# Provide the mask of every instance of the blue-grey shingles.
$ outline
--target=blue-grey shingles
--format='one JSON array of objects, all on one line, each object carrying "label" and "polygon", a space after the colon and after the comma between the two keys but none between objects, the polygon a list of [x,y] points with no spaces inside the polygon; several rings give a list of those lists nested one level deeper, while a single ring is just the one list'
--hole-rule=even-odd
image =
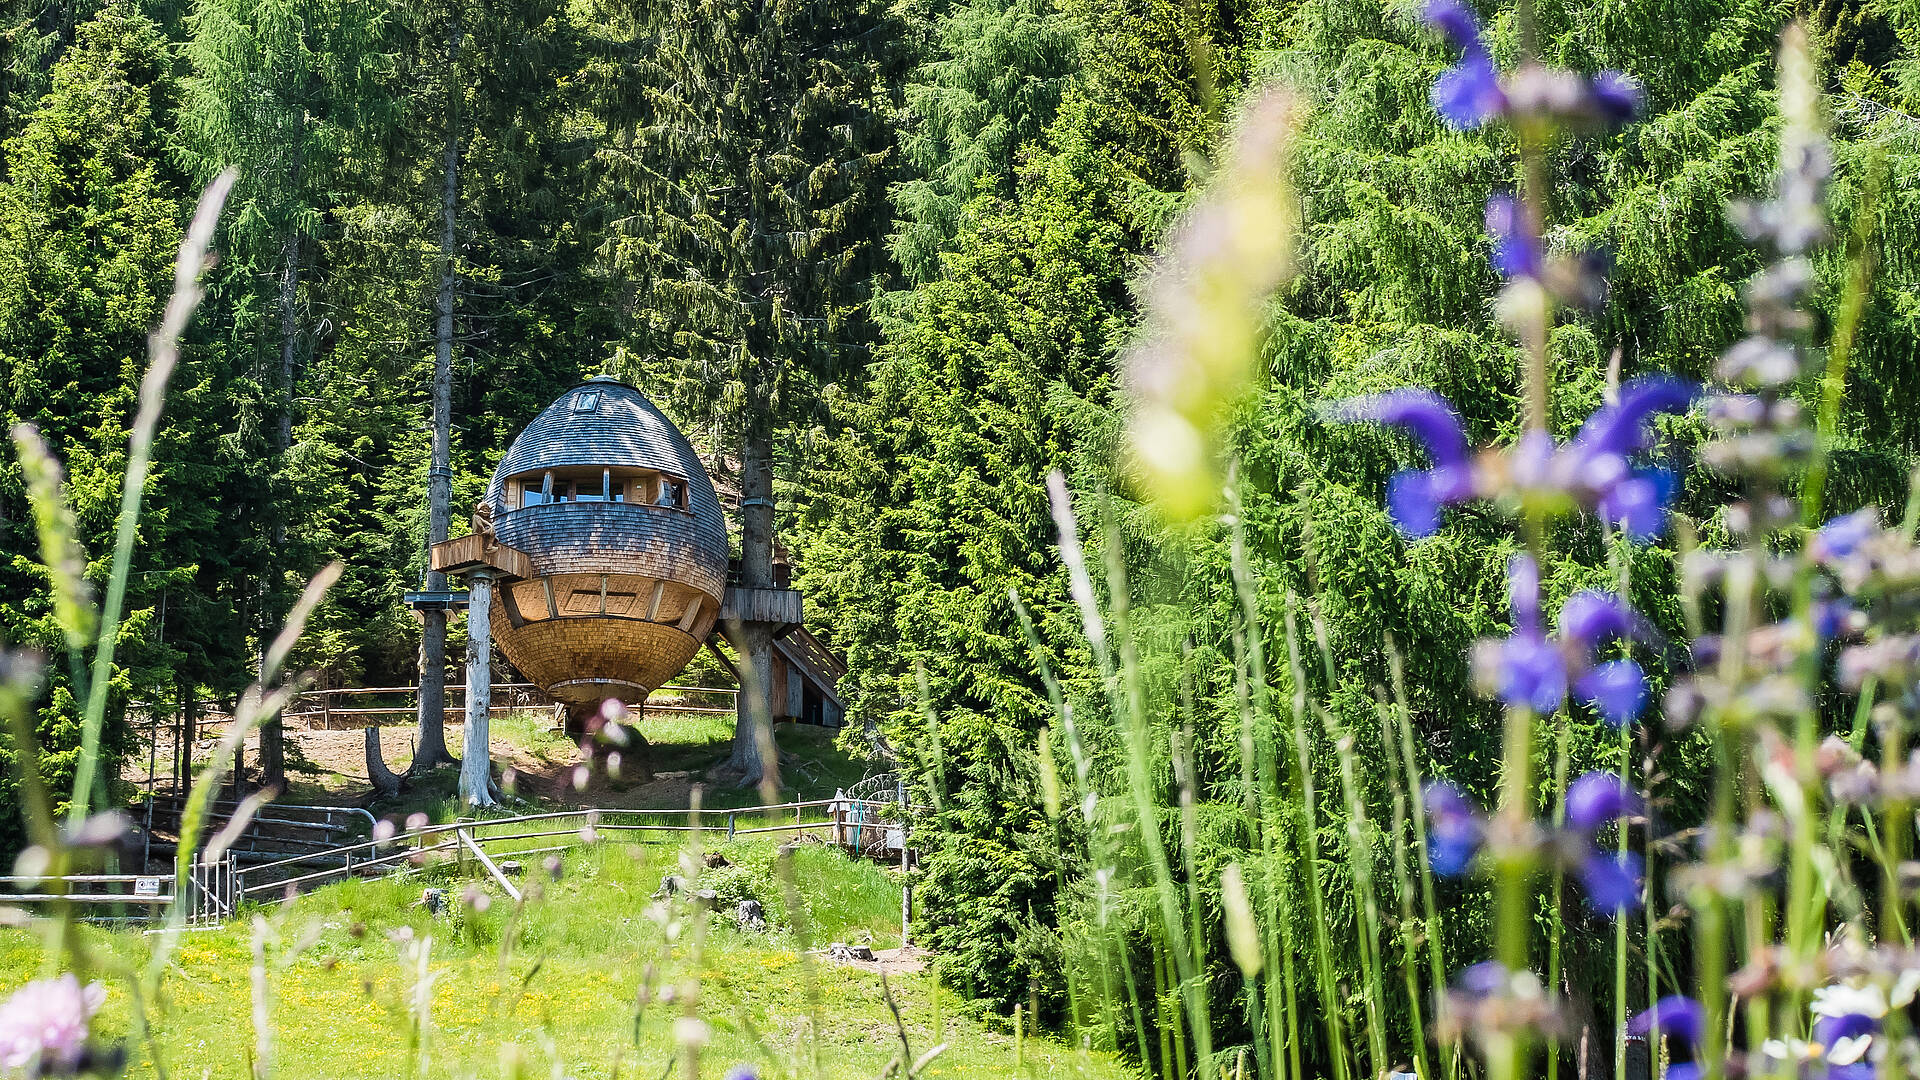
[{"label": "blue-grey shingles", "polygon": [[[497,516],[508,511],[507,482],[511,477],[538,472],[598,467],[655,469],[688,481],[688,506],[702,547],[728,550],[724,515],[704,465],[682,432],[635,387],[602,378],[582,383],[562,395],[533,419],[514,441],[493,476],[486,496]],[[576,411],[575,402],[578,395],[598,393],[595,407]]]}]

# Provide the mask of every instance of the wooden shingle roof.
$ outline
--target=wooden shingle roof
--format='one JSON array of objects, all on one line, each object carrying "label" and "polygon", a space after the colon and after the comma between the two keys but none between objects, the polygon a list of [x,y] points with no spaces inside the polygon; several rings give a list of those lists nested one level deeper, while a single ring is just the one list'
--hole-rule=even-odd
[{"label": "wooden shingle roof", "polygon": [[515,439],[493,475],[486,497],[498,513],[507,509],[506,481],[513,476],[550,470],[619,467],[655,469],[688,481],[688,506],[703,531],[718,534],[724,551],[726,528],[724,514],[702,461],[679,429],[635,387],[601,377],[574,386],[537,415]]}]

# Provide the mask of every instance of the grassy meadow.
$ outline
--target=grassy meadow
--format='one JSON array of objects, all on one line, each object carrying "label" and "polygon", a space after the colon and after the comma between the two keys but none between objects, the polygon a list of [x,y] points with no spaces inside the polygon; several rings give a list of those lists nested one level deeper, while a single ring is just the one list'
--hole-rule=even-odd
[{"label": "grassy meadow", "polygon": [[[96,1031],[129,1041],[129,1075],[235,1078],[272,1074],[346,1078],[506,1076],[718,1076],[743,1063],[763,1077],[878,1077],[900,1053],[903,1029],[916,1058],[942,1042],[947,1047],[920,1075],[1125,1076],[1127,1071],[1104,1055],[1081,1055],[1055,1039],[1023,1037],[968,1016],[952,993],[937,988],[931,971],[900,971],[887,976],[900,1019],[895,1023],[878,970],[832,963],[809,951],[832,941],[899,946],[899,884],[893,872],[820,846],[798,846],[792,857],[799,918],[787,914],[771,840],[722,847],[732,866],[703,870],[696,886],[718,891],[722,909],[701,926],[692,908],[651,899],[664,874],[682,872],[682,848],[604,843],[567,854],[557,881],[530,859],[520,911],[493,884],[474,881],[450,865],[331,886],[218,928],[185,933],[149,1010],[151,1043],[139,1040],[125,974],[146,966],[159,937],[136,930],[85,928],[83,940],[110,990]],[[49,961],[35,931],[0,930],[0,995],[37,976]],[[734,902],[760,898],[772,924],[766,932],[742,931],[730,916]],[[685,1015],[695,1007],[706,1034],[695,1072],[687,1072]],[[256,935],[270,1036],[261,1049],[254,1029]],[[445,888],[451,908],[435,916],[420,902],[425,887]]]}]

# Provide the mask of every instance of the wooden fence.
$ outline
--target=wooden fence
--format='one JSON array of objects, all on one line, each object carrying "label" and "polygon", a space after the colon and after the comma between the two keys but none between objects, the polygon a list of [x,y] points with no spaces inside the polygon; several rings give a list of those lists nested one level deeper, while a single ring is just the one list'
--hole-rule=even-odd
[{"label": "wooden fence", "polygon": [[[134,781],[150,788],[156,783],[175,786],[192,771],[195,747],[220,736],[233,719],[228,702],[195,699],[169,703],[131,702],[127,708],[132,728],[146,743],[146,776]],[[350,730],[402,724],[418,714],[417,686],[318,689],[297,696],[282,714],[282,725],[293,730]],[[651,708],[683,713],[733,716],[738,692],[735,688],[665,685],[653,693],[680,696],[674,703],[648,701]],[[490,716],[498,716],[525,710],[553,707],[538,687],[528,683],[492,683]],[[448,684],[445,717],[454,724],[465,720],[465,685]],[[391,705],[368,703],[396,696],[404,701]]]},{"label": "wooden fence", "polygon": [[[282,714],[282,723],[290,727],[323,730],[362,728],[385,717],[409,717],[418,715],[418,686],[350,687],[311,690],[296,696]],[[176,729],[186,725],[205,735],[233,720],[227,703],[208,699],[171,703],[131,702],[128,710],[137,716],[135,726],[142,731]],[[650,696],[648,705],[676,712],[733,714],[737,688],[665,685],[653,692],[708,702],[704,704],[655,702]],[[553,704],[536,685],[528,683],[494,683],[490,691],[490,714],[495,715],[549,706]],[[446,717],[457,722],[465,716],[465,685],[446,685]],[[355,699],[404,696],[416,698],[411,702],[389,706],[362,704]]]}]

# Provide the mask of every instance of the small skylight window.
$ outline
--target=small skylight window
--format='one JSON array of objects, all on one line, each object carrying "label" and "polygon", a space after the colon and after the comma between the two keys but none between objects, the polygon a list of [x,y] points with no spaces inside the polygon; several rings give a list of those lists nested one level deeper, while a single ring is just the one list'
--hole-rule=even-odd
[{"label": "small skylight window", "polygon": [[575,413],[584,413],[596,411],[600,400],[600,390],[582,390],[574,396],[570,410]]}]

